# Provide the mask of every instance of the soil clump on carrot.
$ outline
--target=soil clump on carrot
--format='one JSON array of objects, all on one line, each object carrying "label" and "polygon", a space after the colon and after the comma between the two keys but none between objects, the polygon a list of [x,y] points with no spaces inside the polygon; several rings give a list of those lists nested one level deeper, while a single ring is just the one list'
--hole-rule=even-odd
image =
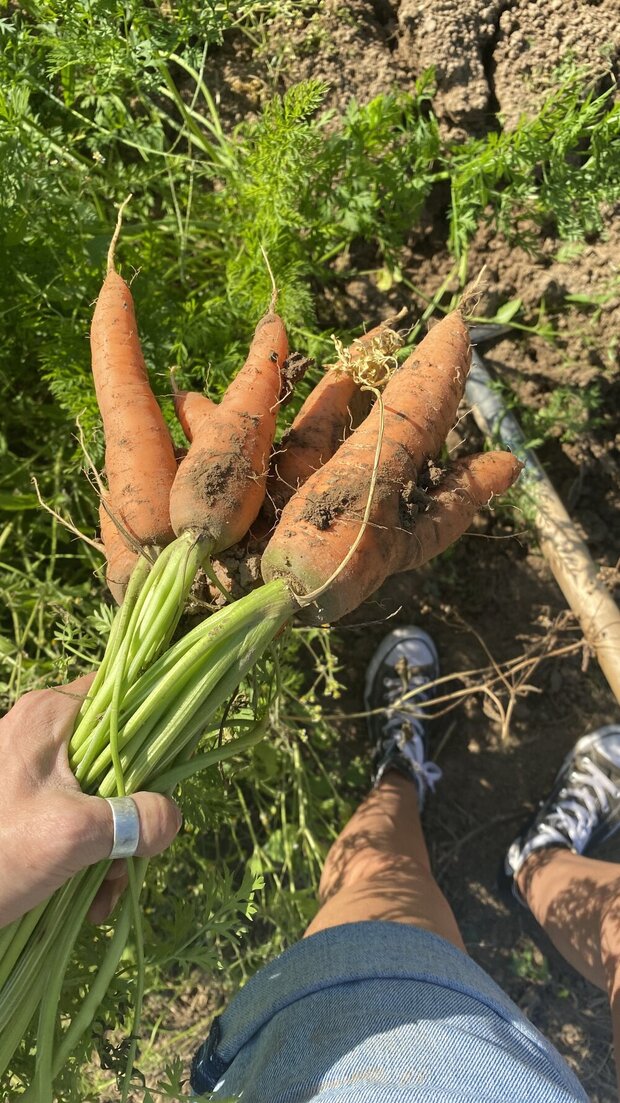
[{"label": "soil clump on carrot", "polygon": [[293,396],[295,388],[314,364],[314,360],[298,352],[292,351],[282,364],[280,370],[281,381],[280,398],[280,406],[286,406]]},{"label": "soil clump on carrot", "polygon": [[[210,507],[222,502],[225,509],[231,512],[239,505],[237,498],[230,490],[230,486],[242,486],[244,481],[252,477],[253,471],[247,456],[242,451],[232,450],[224,455],[214,459],[212,453],[209,458],[209,465],[197,466],[190,474],[190,483],[197,497]],[[231,444],[240,443],[231,439]]]}]

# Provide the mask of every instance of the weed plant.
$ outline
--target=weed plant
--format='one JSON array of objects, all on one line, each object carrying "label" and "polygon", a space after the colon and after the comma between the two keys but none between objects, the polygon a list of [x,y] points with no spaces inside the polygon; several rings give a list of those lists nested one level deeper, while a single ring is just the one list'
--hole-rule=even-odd
[{"label": "weed plant", "polygon": [[[96,531],[96,496],[83,471],[74,429],[78,419],[96,463],[102,463],[102,436],[90,380],[87,334],[92,306],[101,280],[116,202],[134,193],[117,255],[133,292],[147,361],[164,410],[171,415],[168,371],[174,364],[184,382],[217,396],[242,361],[255,323],[269,300],[269,281],[259,247],[270,255],[293,348],[329,361],[333,345],[316,327],[315,301],[354,274],[351,257],[362,243],[387,282],[399,272],[400,252],[430,202],[445,201],[446,233],[463,284],[466,280],[468,244],[482,219],[533,250],[540,226],[550,226],[565,240],[580,242],[602,226],[601,205],[620,198],[620,108],[609,92],[597,93],[578,74],[568,77],[535,118],[459,144],[442,140],[433,110],[433,74],[422,75],[413,89],[325,111],[326,85],[309,80],[269,99],[258,116],[233,126],[223,122],[209,81],[213,52],[227,36],[263,30],[270,5],[259,2],[151,5],[142,0],[28,0],[0,19],[0,507],[1,691],[6,708],[27,690],[73,677],[97,663],[112,615],[103,591],[100,556],[40,508],[30,480],[35,474],[46,502],[91,537]],[[281,697],[268,739],[247,758],[183,786],[184,835],[153,868],[144,905],[150,991],[176,995],[221,975],[214,1000],[299,935],[312,912],[321,859],[359,784],[362,771],[321,719],[320,698],[339,689],[326,633],[294,632],[280,659]],[[124,1061],[112,1028],[129,1021],[132,961],[129,953],[102,1010],[97,1036],[86,1039],[58,1090],[63,1101],[98,1099]],[[180,1098],[184,1071],[177,1060],[162,1071],[155,1027],[138,1060],[134,1098]],[[71,1000],[77,998],[109,932],[104,927],[83,937]],[[311,377],[288,409],[293,416]],[[87,1064],[94,1045],[100,1072]]]}]

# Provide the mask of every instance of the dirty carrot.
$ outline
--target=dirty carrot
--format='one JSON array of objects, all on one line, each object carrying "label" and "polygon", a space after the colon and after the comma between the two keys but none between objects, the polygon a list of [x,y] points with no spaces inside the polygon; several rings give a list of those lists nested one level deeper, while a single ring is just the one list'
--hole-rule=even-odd
[{"label": "dirty carrot", "polygon": [[460,537],[469,526],[476,512],[491,502],[492,498],[506,492],[514,483],[523,467],[522,462],[509,451],[497,451],[468,456],[454,463],[443,476],[435,487],[428,492],[426,503],[420,502],[421,507],[412,532],[397,531],[390,574],[415,569],[440,554]]},{"label": "dirty carrot", "polygon": [[282,508],[300,486],[335,454],[341,444],[368,412],[370,394],[361,392],[359,378],[354,369],[363,357],[371,368],[376,359],[391,355],[401,344],[398,334],[385,323],[375,327],[354,341],[345,355],[329,368],[303,404],[289,431],[285,434],[272,461],[269,485],[269,495],[276,508]]},{"label": "dirty carrot", "polygon": [[[445,497],[437,496],[433,515],[439,529],[446,524],[446,540],[426,524],[419,525],[420,504],[413,492],[426,460],[437,456],[455,419],[470,363],[469,333],[460,313],[455,311],[434,327],[388,383],[381,403],[376,403],[367,419],[344,443],[328,463],[309,478],[285,508],[261,560],[264,579],[285,578],[303,605],[304,596],[319,590],[334,576],[334,581],[307,616],[320,622],[337,620],[370,596],[390,574],[424,562],[466,528],[476,507],[449,494],[455,489],[448,483]],[[511,456],[481,470],[489,476],[488,483],[481,477],[479,505],[514,481],[522,465]],[[377,439],[382,426],[383,434],[371,506],[365,526],[361,523],[368,505],[370,477],[376,462]],[[345,568],[338,573],[355,540],[359,541]],[[474,490],[474,475],[461,472],[470,490]],[[496,489],[491,473],[499,473],[501,463],[502,473]]]},{"label": "dirty carrot", "polygon": [[212,403],[206,396],[180,392],[175,397],[177,415],[190,442],[189,454],[181,461],[170,495],[170,516],[176,534],[191,533],[201,542],[206,554],[224,550],[243,537],[258,514],[265,494],[269,457],[275,432],[277,412],[281,396],[282,370],[289,349],[283,321],[271,308],[257,325],[246,362],[228,388],[219,404]]}]

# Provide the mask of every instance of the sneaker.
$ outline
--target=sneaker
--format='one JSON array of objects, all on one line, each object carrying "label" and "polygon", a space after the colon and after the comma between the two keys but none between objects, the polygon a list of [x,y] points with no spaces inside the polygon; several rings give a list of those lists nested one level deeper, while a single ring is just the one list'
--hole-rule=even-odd
[{"label": "sneaker", "polygon": [[566,848],[583,855],[610,839],[620,829],[620,725],[610,725],[602,727],[580,739],[566,758],[557,776],[551,793],[519,836],[511,845],[506,855],[504,874],[515,896],[524,904],[516,885],[516,877],[530,854],[537,850],[554,847]]},{"label": "sneaker", "polygon": [[[426,632],[414,626],[404,626],[394,630],[381,641],[367,668],[364,699],[366,708],[370,714],[367,718],[369,732],[375,743],[373,783],[376,788],[387,770],[395,769],[413,781],[416,786],[421,811],[428,790],[433,791],[436,783],[441,777],[441,770],[433,763],[426,760],[427,749],[424,704],[435,695],[435,689],[430,685],[439,675],[438,655],[434,642]],[[413,698],[402,700],[414,690],[418,690]]]}]

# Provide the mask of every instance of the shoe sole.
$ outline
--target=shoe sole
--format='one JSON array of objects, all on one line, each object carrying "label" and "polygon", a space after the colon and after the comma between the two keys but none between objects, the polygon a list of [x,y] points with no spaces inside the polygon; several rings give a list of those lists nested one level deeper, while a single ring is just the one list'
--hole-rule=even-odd
[{"label": "shoe sole", "polygon": [[381,641],[369,662],[366,672],[364,694],[364,705],[369,708],[369,695],[377,673],[385,657],[397,642],[412,638],[420,640],[427,646],[433,657],[435,677],[439,675],[439,660],[436,647],[430,635],[423,630],[415,627],[403,626],[392,631]]}]

